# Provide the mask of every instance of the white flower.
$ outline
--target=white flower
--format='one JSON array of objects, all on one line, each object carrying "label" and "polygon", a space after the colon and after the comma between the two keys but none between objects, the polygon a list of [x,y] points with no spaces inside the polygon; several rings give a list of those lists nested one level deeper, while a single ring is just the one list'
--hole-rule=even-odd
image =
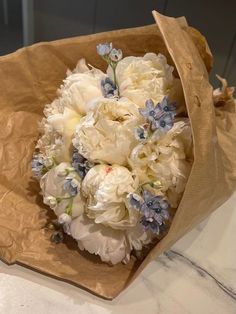
[{"label": "white flower", "polygon": [[75,111],[65,107],[62,113],[58,112],[59,113],[49,114],[47,118],[43,118],[40,124],[40,129],[43,135],[39,139],[36,146],[45,157],[53,158],[59,163],[63,161],[68,162],[71,160],[72,137],[75,131],[75,126],[80,120],[81,116]]},{"label": "white flower", "polygon": [[[160,194],[167,193],[170,202],[172,206],[176,207],[179,198],[185,187],[191,167],[192,157],[192,142],[190,126],[183,121],[175,122],[173,127],[165,134],[156,134],[148,142],[139,144],[132,152],[130,160],[131,168],[132,166],[134,172],[138,177],[141,184],[151,182],[155,185],[156,192]],[[146,187],[150,187],[148,183]]]},{"label": "white flower", "polygon": [[[156,103],[162,100],[165,95],[168,95],[171,88],[173,84],[173,67],[168,65],[167,61],[165,56],[161,54],[156,55],[155,53],[148,53],[141,57],[135,57],[131,56],[123,59],[118,63],[116,70],[116,75],[119,87],[120,95],[128,98],[140,107],[144,106],[146,100],[151,99]],[[113,79],[113,73],[110,66],[107,71],[109,76]]]},{"label": "white flower", "polygon": [[133,249],[137,250],[141,250],[143,245],[151,242],[152,236],[149,234],[141,230],[139,225],[136,227],[126,230],[115,230],[109,227],[107,227],[101,224],[94,224],[94,221],[90,219],[85,215],[81,215],[73,220],[70,226],[70,233],[73,238],[77,240],[79,248],[82,250],[86,249],[89,253],[99,255],[102,261],[110,263],[114,265],[120,262],[127,263],[130,259],[130,254]]},{"label": "white flower", "polygon": [[57,199],[53,196],[47,196],[44,198],[44,202],[45,204],[50,206],[50,208],[55,209],[57,205]]},{"label": "white flower", "polygon": [[73,142],[74,145],[83,156],[91,161],[102,161],[106,163],[113,164],[126,165],[128,156],[133,148],[137,143],[134,133],[135,127],[141,123],[142,119],[136,106],[126,99],[121,99],[117,101],[113,99],[105,99],[99,101],[96,108],[88,113],[86,117],[82,118],[76,129],[76,136]]},{"label": "white flower", "polygon": [[87,208],[86,212],[89,218],[94,219],[95,223],[107,225],[117,229],[121,229],[137,225],[139,217],[138,212],[127,207],[127,197],[128,193],[134,192],[137,187],[138,183],[126,167],[115,165],[111,166],[105,165],[97,165],[89,170],[82,183],[82,190],[83,194],[87,199]]},{"label": "white flower", "polygon": [[48,158],[50,160],[56,159],[58,161],[62,159],[63,151],[63,144],[62,137],[59,133],[54,130],[52,126],[48,123],[47,119],[43,118],[40,124],[40,130],[43,135],[40,137],[36,145],[36,148],[38,148],[40,152],[44,157],[44,159]]},{"label": "white flower", "polygon": [[86,249],[89,253],[99,255],[102,261],[106,262],[110,262],[115,265],[123,260],[129,260],[130,252],[131,251],[126,239],[125,232],[121,230],[115,230],[111,228],[104,226],[100,224],[94,224],[94,221],[88,218],[84,215],[76,218],[72,221],[70,230],[71,236],[77,240],[79,248],[82,250]]},{"label": "white flower", "polygon": [[78,62],[77,66],[73,72],[68,72],[68,76],[64,81],[64,83],[58,91],[58,98],[51,103],[46,105],[44,111],[46,118],[43,119],[41,123],[41,130],[43,134],[39,140],[37,146],[44,155],[49,157],[53,157],[57,162],[70,161],[71,153],[71,144],[72,137],[75,131],[75,127],[81,117],[85,115],[88,110],[95,100],[103,97],[101,86],[101,80],[106,76],[103,72],[95,68],[89,69],[83,58]]},{"label": "white flower", "polygon": [[60,100],[60,98],[58,98],[54,100],[51,104],[47,104],[44,109],[44,111],[43,111],[45,116],[48,117],[55,114],[62,113],[63,113],[64,109],[64,107]]},{"label": "white flower", "polygon": [[58,223],[61,224],[70,224],[72,220],[71,217],[72,216],[67,215],[69,214],[64,213],[60,215],[58,219]]},{"label": "white flower", "polygon": [[98,69],[94,68],[89,69],[85,63],[84,59],[79,61],[79,62],[77,67],[75,71],[71,73],[64,81],[64,85],[62,85],[59,91],[58,91],[62,105],[75,111],[80,115],[85,115],[89,109],[89,105],[90,101],[103,97],[101,86],[101,80],[107,76],[103,72]]},{"label": "white flower", "polygon": [[[63,161],[68,162],[71,160],[72,146],[72,139],[73,135],[75,132],[76,126],[80,120],[81,119],[81,115],[80,115],[75,111],[69,108],[64,108],[64,109],[63,113],[59,113],[52,115],[47,118],[47,123],[51,126],[53,130],[56,134],[60,134],[61,138],[61,145],[60,150],[55,157],[58,163]],[[54,143],[50,144],[53,145]]]},{"label": "white flower", "polygon": [[[54,211],[57,217],[66,212],[69,206],[72,214],[72,217],[76,217],[82,214],[84,210],[84,202],[79,191],[79,186],[77,196],[73,197],[72,196],[65,187],[67,176],[68,178],[68,170],[70,177],[76,178],[78,185],[80,179],[75,171],[71,172],[71,164],[64,162],[50,170],[41,178],[40,183],[40,187],[41,187],[44,199],[44,203],[50,206]],[[55,205],[55,199],[57,203]]]}]

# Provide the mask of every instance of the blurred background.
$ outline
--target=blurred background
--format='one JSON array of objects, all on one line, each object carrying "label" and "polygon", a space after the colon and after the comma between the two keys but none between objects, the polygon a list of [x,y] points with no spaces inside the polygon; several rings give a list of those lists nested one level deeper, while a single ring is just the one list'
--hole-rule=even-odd
[{"label": "blurred background", "polygon": [[187,19],[189,24],[199,29],[206,37],[215,59],[214,67],[211,76],[211,80],[215,86],[218,85],[215,78],[215,73],[228,78],[230,85],[236,85],[236,21],[235,17],[236,5],[236,0],[149,0],[83,0],[0,0],[0,56],[14,51],[19,48],[41,41],[46,41],[116,29],[146,25],[154,23],[151,12],[154,8],[164,14],[176,17],[184,15]]}]

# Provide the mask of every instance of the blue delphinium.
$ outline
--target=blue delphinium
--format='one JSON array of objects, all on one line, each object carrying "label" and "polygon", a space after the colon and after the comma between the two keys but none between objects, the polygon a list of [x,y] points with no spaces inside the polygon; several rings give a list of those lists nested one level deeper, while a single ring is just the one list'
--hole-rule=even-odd
[{"label": "blue delphinium", "polygon": [[117,87],[112,80],[108,77],[106,78],[105,79],[101,81],[102,91],[103,89],[103,94],[105,98],[111,98],[116,97],[118,96],[118,92]]},{"label": "blue delphinium", "polygon": [[88,171],[89,171],[92,166],[93,168],[93,164],[90,162],[79,153],[77,149],[74,149],[72,156],[72,166],[79,175],[82,180],[86,175]]},{"label": "blue delphinium", "polygon": [[140,222],[143,227],[145,231],[150,230],[155,234],[159,234],[165,224],[165,221],[169,219],[169,203],[160,196],[156,196],[152,194],[148,191],[144,191],[142,197],[137,194],[129,194],[129,200],[130,206],[139,211],[142,215]]},{"label": "blue delphinium", "polygon": [[151,99],[147,100],[145,104],[145,108],[140,108],[139,110],[140,114],[146,118],[146,119],[150,124],[151,130],[154,131],[158,129],[163,132],[166,132],[171,129],[173,125],[173,121],[175,114],[176,104],[174,103],[169,103],[167,97],[164,97],[163,100],[155,105]]}]

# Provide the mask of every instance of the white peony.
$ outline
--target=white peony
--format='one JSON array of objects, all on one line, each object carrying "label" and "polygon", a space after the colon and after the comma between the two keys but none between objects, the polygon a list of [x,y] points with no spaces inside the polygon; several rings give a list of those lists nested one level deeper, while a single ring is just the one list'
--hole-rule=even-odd
[{"label": "white peony", "polygon": [[[137,108],[143,107],[147,99],[152,99],[155,104],[167,96],[178,103],[178,113],[185,110],[184,100],[181,82],[172,75],[173,67],[168,65],[165,56],[160,54],[148,53],[141,57],[126,57],[118,63],[116,70],[117,79],[121,98],[104,98],[101,81],[107,77],[103,72],[96,68],[87,66],[84,59],[80,60],[74,70],[67,72],[67,76],[58,92],[58,98],[44,108],[45,117],[40,124],[43,134],[37,143],[40,153],[38,162],[34,161],[35,166],[42,172],[47,168],[48,172],[41,177],[40,182],[44,203],[50,206],[58,217],[59,223],[63,225],[64,231],[77,240],[79,248],[100,256],[102,261],[114,264],[129,261],[132,250],[141,250],[143,246],[150,243],[155,235],[149,231],[145,231],[140,224],[141,213],[130,205],[128,198],[129,193],[138,193],[145,183],[154,193],[167,196],[172,206],[176,207],[184,190],[191,167],[192,161],[192,141],[190,127],[185,121],[175,122],[173,127],[165,134],[159,134],[158,130],[148,139],[140,143],[135,137],[135,129],[146,121]],[[77,170],[83,172],[85,176],[83,182],[71,164],[73,144],[78,151],[75,162],[79,165]],[[95,165],[90,169],[85,168],[85,161]],[[113,79],[113,73],[110,66],[107,71],[109,77]]]},{"label": "white peony", "polygon": [[73,72],[69,73],[68,77],[64,81],[64,86],[63,84],[58,92],[60,97],[60,101],[63,106],[71,109],[75,111],[80,115],[85,115],[89,109],[89,103],[104,96],[101,87],[101,80],[105,78],[106,76],[101,70],[94,68],[89,69],[85,63],[85,59],[81,59],[78,64],[76,68]]},{"label": "white peony", "polygon": [[[176,207],[179,198],[184,189],[191,169],[192,159],[191,153],[192,149],[192,140],[190,126],[183,121],[175,122],[172,129],[171,129],[165,134],[155,136],[145,143],[137,145],[131,153],[130,164],[134,172],[138,177],[141,184],[153,182],[154,183],[155,191],[160,194],[167,193],[170,202],[173,207]],[[148,183],[147,188],[151,186]]]},{"label": "white peony", "polygon": [[[57,216],[59,216],[63,213],[65,213],[68,206],[71,206],[72,217],[76,217],[80,215],[84,212],[84,202],[81,196],[80,191],[80,179],[76,172],[73,169],[69,163],[64,162],[48,171],[40,180],[40,186],[42,190],[44,201],[44,203],[50,206],[54,211]],[[64,188],[65,181],[68,176],[74,179],[78,186],[78,194],[72,198]]]},{"label": "white peony", "polygon": [[126,261],[128,262],[131,251],[126,239],[125,231],[111,229],[113,228],[106,227],[100,224],[95,224],[93,220],[90,219],[84,215],[83,215],[73,220],[71,224],[70,231],[72,237],[77,240],[79,248],[82,250],[86,250],[92,254],[99,255],[102,261],[107,262],[111,262],[112,264],[116,264],[122,261]]},{"label": "white peony", "polygon": [[[156,55],[155,53],[148,53],[141,57],[135,57],[131,56],[123,59],[118,63],[116,70],[116,75],[119,87],[120,95],[128,98],[140,107],[143,107],[147,99],[152,99],[154,103],[156,103],[162,100],[164,96],[169,94],[170,90],[173,85],[173,67],[168,65],[167,61],[165,56],[161,54]],[[113,79],[113,73],[111,68],[109,67],[107,72],[109,76]]]},{"label": "white peony", "polygon": [[143,245],[151,242],[152,238],[150,234],[143,231],[139,225],[133,228],[125,230],[115,230],[109,227],[105,226],[101,224],[94,224],[94,221],[90,219],[85,215],[81,215],[73,220],[70,227],[70,233],[73,238],[77,240],[79,248],[82,250],[86,249],[89,253],[99,255],[102,261],[110,263],[114,265],[120,262],[127,263],[130,259],[130,254],[133,249],[137,250],[141,250]]},{"label": "white peony", "polygon": [[75,126],[90,107],[89,103],[103,97],[101,86],[101,80],[106,76],[103,72],[95,68],[89,69],[83,58],[78,63],[76,69],[72,72],[68,72],[68,75],[58,92],[59,97],[50,104],[46,104],[44,111],[45,117],[41,124],[41,130],[43,134],[39,140],[37,146],[44,155],[55,159],[59,163],[63,161],[69,162],[71,158],[71,151],[72,137],[75,131]]},{"label": "white peony", "polygon": [[135,191],[138,185],[137,181],[129,170],[122,166],[115,165],[111,166],[105,165],[97,165],[89,170],[82,183],[82,191],[87,200],[87,205],[86,212],[88,217],[95,220],[93,221],[97,224],[103,224],[116,229],[121,229],[137,225],[139,217],[139,213],[132,209],[128,208],[127,203],[127,194]]},{"label": "white peony", "polygon": [[65,107],[63,113],[59,113],[52,115],[50,115],[47,119],[47,123],[50,127],[51,125],[52,130],[58,134],[60,134],[62,143],[60,150],[55,157],[58,163],[64,161],[68,163],[71,159],[72,149],[71,150],[72,144],[72,138],[75,132],[76,126],[82,117],[75,111],[69,108]]},{"label": "white peony", "polygon": [[134,134],[134,128],[141,123],[142,119],[136,106],[128,100],[123,98],[118,101],[113,99],[106,99],[104,98],[97,103],[97,107],[92,111],[89,112],[86,117],[82,118],[77,126],[75,139],[73,140],[73,144],[84,157],[92,161],[98,162],[100,161],[111,164],[127,165],[127,160],[133,147],[137,144]]},{"label": "white peony", "polygon": [[55,159],[59,161],[63,159],[64,151],[63,144],[62,135],[57,132],[53,129],[52,125],[49,124],[46,118],[43,118],[40,124],[40,130],[43,135],[40,137],[36,145],[36,148],[39,149],[40,153],[47,159],[51,159],[53,164]]}]

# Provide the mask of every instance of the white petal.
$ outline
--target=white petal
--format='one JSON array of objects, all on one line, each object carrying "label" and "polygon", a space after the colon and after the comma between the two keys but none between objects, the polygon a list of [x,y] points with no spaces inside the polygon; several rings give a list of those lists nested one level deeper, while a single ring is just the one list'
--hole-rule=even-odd
[{"label": "white petal", "polygon": [[128,244],[126,240],[125,231],[115,230],[104,226],[100,224],[94,224],[94,222],[86,217],[87,216],[83,215],[76,218],[72,221],[70,230],[72,237],[76,239],[78,243],[80,249],[84,249],[93,254],[99,255],[102,261],[109,262],[113,264],[117,264],[123,260],[128,260],[130,255],[130,249]]}]

